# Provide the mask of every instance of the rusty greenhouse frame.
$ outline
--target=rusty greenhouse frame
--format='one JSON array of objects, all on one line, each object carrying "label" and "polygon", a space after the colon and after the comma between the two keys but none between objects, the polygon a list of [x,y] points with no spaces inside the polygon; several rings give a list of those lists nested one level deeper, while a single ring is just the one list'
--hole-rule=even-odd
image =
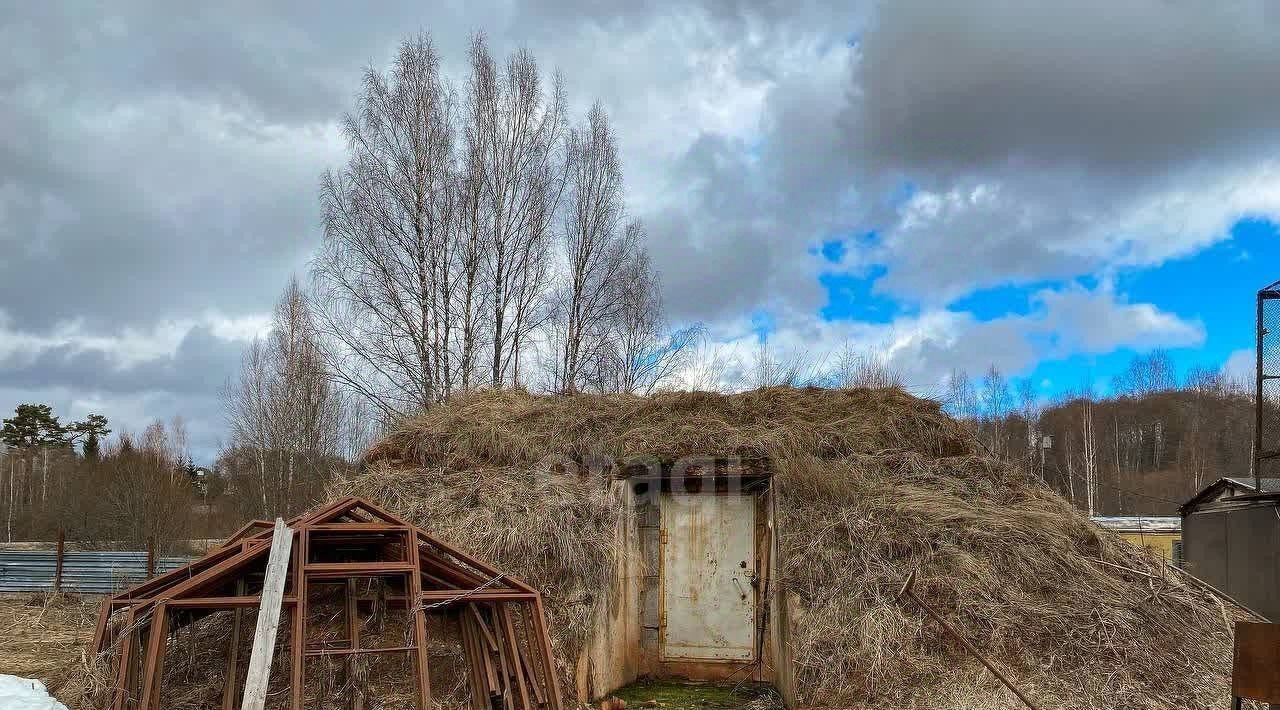
[{"label": "rusty greenhouse frame", "polygon": [[[358,654],[407,654],[412,661],[414,694],[421,709],[432,708],[428,655],[428,614],[438,617],[447,629],[452,625],[465,658],[472,705],[477,710],[562,710],[560,690],[542,597],[536,589],[360,498],[344,498],[294,518],[279,529],[292,535],[280,613],[291,620],[287,645],[289,710],[303,710],[307,658],[336,656],[349,659]],[[119,646],[110,670],[114,679],[110,700],[111,710],[158,710],[168,638],[180,629],[219,610],[235,612],[221,707],[226,710],[238,709],[241,617],[245,610],[266,609],[264,587],[274,528],[270,521],[252,520],[220,546],[196,561],[103,600],[91,648],[95,655]],[[384,600],[408,613],[407,644],[391,647],[361,646],[360,604],[370,602],[357,594],[357,579],[385,579],[395,593]],[[345,638],[312,643],[307,638],[309,593],[323,587],[337,587],[343,599]]]}]

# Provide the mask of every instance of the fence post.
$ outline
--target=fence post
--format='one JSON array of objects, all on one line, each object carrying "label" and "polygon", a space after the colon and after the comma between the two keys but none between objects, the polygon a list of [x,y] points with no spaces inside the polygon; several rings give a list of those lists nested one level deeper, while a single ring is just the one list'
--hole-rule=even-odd
[{"label": "fence post", "polygon": [[147,537],[147,579],[154,577],[156,560],[155,554],[156,552],[156,546],[155,535]]},{"label": "fence post", "polygon": [[61,590],[64,565],[65,541],[65,533],[63,529],[59,527],[57,539],[55,566],[55,572],[53,586],[53,591],[58,594]]}]

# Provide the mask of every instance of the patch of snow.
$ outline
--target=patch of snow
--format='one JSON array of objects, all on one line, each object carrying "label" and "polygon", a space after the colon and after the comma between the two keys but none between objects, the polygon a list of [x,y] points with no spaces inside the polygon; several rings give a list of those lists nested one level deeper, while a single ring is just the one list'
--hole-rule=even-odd
[{"label": "patch of snow", "polygon": [[67,710],[66,706],[49,696],[44,684],[37,680],[8,675],[0,674],[0,709],[7,710]]}]

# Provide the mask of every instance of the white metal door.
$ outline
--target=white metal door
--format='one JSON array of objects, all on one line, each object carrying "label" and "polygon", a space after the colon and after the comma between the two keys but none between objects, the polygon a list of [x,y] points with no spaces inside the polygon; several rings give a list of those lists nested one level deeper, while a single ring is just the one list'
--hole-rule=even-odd
[{"label": "white metal door", "polygon": [[663,660],[699,659],[704,660],[755,660],[755,596],[752,584],[755,571],[755,500],[751,496],[696,494],[665,494],[661,502],[662,532],[662,633],[661,656]]}]

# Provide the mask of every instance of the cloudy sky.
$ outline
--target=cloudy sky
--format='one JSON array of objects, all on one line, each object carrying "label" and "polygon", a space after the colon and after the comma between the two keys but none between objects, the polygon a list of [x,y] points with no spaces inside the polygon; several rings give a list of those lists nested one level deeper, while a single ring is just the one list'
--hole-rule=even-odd
[{"label": "cloudy sky", "polygon": [[50,402],[67,417],[98,410],[122,428],[181,413],[190,424],[198,458],[211,459],[223,429],[217,394],[291,273],[302,275],[319,240],[318,176],[344,159],[337,121],[352,102],[364,66],[385,66],[403,36],[421,30],[431,33],[453,71],[461,72],[468,34],[483,29],[498,54],[523,45],[564,74],[575,111],[599,98],[610,111],[621,139],[631,210],[646,221],[672,319],[704,322],[727,353],[751,353],[762,338],[779,351],[826,352],[845,343],[882,352],[915,384],[928,387],[956,367],[976,372],[993,363],[1052,397],[1091,376],[1103,382],[1135,353],[1167,347],[1180,366],[1242,367],[1252,344],[1252,291],[1280,277],[1280,122],[1280,13],[1263,2],[1209,3],[1187,0],[865,3],[627,2],[610,9],[581,0],[481,2],[323,3],[6,3],[0,15],[0,411],[26,401]]}]

